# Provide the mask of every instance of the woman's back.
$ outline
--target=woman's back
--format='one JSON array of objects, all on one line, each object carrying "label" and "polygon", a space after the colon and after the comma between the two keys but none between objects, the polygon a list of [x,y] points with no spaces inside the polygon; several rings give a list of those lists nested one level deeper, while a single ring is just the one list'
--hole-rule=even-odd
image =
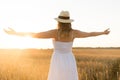
[{"label": "woman's back", "polygon": [[54,41],[65,42],[73,42],[74,38],[74,31],[72,30],[68,33],[69,35],[70,36],[60,37],[59,32],[56,28],[56,32],[55,30],[56,34],[54,40]]}]

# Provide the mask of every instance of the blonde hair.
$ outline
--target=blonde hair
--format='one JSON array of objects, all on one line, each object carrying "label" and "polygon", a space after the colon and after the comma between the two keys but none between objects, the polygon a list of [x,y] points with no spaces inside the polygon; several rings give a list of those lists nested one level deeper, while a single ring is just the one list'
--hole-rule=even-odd
[{"label": "blonde hair", "polygon": [[58,39],[65,38],[63,39],[67,39],[70,38],[68,39],[72,38],[70,36],[71,29],[72,31],[71,23],[66,23],[58,22]]}]

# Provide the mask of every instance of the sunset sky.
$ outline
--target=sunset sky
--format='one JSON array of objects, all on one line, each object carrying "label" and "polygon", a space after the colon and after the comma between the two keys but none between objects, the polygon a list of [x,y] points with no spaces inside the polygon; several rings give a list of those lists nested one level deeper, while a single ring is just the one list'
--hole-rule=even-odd
[{"label": "sunset sky", "polygon": [[45,31],[56,28],[56,26],[57,22],[53,19],[57,17],[62,10],[66,10],[70,12],[70,14],[71,18],[75,20],[72,24],[72,28],[87,32],[98,31],[102,31],[108,28],[110,28],[111,32],[109,35],[105,35],[94,37],[85,38],[75,39],[75,41],[73,45],[73,47],[120,47],[120,0],[0,0],[0,48],[51,48],[53,47],[51,39],[32,39],[32,38],[28,36],[24,37],[12,36],[5,33],[4,34],[3,28],[11,27],[12,28],[19,32],[38,32]]}]

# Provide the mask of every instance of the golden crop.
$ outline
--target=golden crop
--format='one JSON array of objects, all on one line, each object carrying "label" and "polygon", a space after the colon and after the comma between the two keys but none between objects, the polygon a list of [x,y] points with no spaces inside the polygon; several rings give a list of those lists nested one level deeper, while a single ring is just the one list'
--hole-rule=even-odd
[{"label": "golden crop", "polygon": [[[39,49],[41,50],[35,49],[1,49],[0,52],[0,80],[47,80],[47,78],[50,62],[51,55],[53,50],[51,49]],[[73,52],[75,56],[77,64],[78,70],[79,80],[120,80],[120,49],[73,49]]]}]

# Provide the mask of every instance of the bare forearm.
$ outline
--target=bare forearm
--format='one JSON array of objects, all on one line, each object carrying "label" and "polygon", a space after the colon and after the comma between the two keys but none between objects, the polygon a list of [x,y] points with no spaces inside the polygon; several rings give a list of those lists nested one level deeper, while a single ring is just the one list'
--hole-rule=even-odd
[{"label": "bare forearm", "polygon": [[28,32],[15,32],[17,33],[13,33],[13,35],[22,36],[29,36],[33,37],[35,34],[36,33]]},{"label": "bare forearm", "polygon": [[103,32],[90,32],[90,36],[96,36],[103,35],[105,33]]},{"label": "bare forearm", "polygon": [[44,32],[35,33],[29,32],[16,32],[16,34],[14,35],[21,36],[31,36],[33,38],[50,38],[52,37],[48,37],[45,33],[44,35]]}]

